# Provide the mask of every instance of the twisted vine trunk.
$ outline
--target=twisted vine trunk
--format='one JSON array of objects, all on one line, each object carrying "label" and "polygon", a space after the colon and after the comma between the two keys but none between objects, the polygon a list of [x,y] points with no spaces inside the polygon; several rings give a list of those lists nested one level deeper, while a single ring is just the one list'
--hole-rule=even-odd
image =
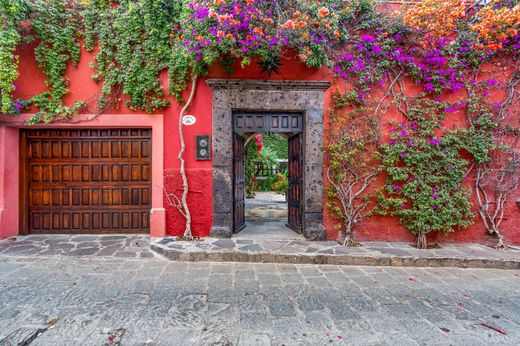
[{"label": "twisted vine trunk", "polygon": [[348,220],[345,220],[345,230],[344,230],[338,233],[341,234],[342,242],[344,246],[351,247],[358,246],[359,244],[354,241],[353,226],[352,222],[350,219],[346,219]]},{"label": "twisted vine trunk", "polygon": [[187,202],[187,197],[189,190],[189,186],[186,174],[185,165],[185,161],[183,157],[186,147],[183,132],[183,118],[186,112],[189,108],[192,102],[195,95],[198,78],[195,74],[194,76],[193,74],[191,84],[192,82],[190,95],[186,103],[182,109],[180,113],[179,122],[179,134],[181,149],[179,153],[178,158],[180,162],[180,173],[182,180],[183,187],[183,191],[181,199],[181,203],[182,213],[186,220],[186,226],[184,234],[184,238],[188,239],[192,239],[193,237],[191,229],[191,214]]},{"label": "twisted vine trunk", "polygon": [[416,245],[418,249],[427,249],[427,247],[426,232],[422,230],[418,232],[417,237],[417,243]]}]

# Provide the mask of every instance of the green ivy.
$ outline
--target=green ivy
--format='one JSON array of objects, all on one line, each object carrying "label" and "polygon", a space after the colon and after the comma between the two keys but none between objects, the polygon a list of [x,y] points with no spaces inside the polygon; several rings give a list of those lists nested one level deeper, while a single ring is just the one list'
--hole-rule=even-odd
[{"label": "green ivy", "polygon": [[[160,73],[171,64],[175,64],[175,52],[172,48],[179,35],[178,23],[183,3],[179,1],[175,2],[164,0],[124,0],[115,5],[105,0],[96,0],[85,6],[82,14],[85,20],[85,44],[88,51],[98,50],[96,55],[94,67],[97,73],[92,77],[101,84],[100,108],[106,108],[110,103],[118,105],[121,93],[128,96],[125,101],[126,105],[133,110],[143,110],[150,112],[169,106],[168,96],[163,89]],[[188,77],[186,73],[182,75],[181,87],[185,90]],[[185,64],[177,68],[186,71],[188,66]]]},{"label": "green ivy", "polygon": [[21,102],[14,100],[12,94],[15,90],[15,82],[19,76],[18,65],[18,57],[15,51],[23,39],[20,33],[21,27],[20,23],[28,18],[30,11],[29,3],[23,0],[0,0],[0,113],[7,114],[18,114],[24,107]]},{"label": "green ivy", "polygon": [[80,58],[81,49],[80,45],[81,29],[81,19],[77,9],[71,6],[68,0],[35,0],[33,15],[31,22],[35,38],[38,44],[35,50],[35,57],[46,78],[46,84],[48,90],[32,98],[31,102],[41,110],[32,118],[31,123],[43,122],[47,123],[53,121],[57,117],[70,118],[83,106],[82,102],[76,101],[73,106],[64,106],[63,97],[69,93],[69,82],[65,75],[69,64],[77,65]]}]

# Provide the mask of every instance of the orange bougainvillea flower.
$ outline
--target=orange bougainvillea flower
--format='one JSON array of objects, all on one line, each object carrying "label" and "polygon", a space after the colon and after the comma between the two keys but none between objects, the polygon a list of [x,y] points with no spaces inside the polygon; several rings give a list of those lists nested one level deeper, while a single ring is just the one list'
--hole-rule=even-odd
[{"label": "orange bougainvillea flower", "polygon": [[296,25],[294,21],[292,20],[288,20],[283,24],[281,26],[282,28],[287,29],[294,29]]},{"label": "orange bougainvillea flower", "polygon": [[424,32],[427,39],[431,42],[435,42],[439,39],[453,36],[454,31],[457,27],[460,19],[464,18],[466,15],[465,1],[461,0],[425,0],[415,4],[406,11],[404,15],[404,24],[416,30]]},{"label": "orange bougainvillea flower", "polygon": [[479,49],[497,50],[503,48],[503,42],[519,33],[520,27],[520,4],[512,8],[503,7],[499,9],[496,9],[491,6],[486,6],[479,10],[477,17],[479,21],[475,24],[470,26],[470,30],[471,30],[477,33],[479,41],[482,42],[475,47]]},{"label": "orange bougainvillea flower", "polygon": [[318,14],[319,16],[323,18],[329,15],[330,14],[330,10],[328,9],[329,8],[323,7],[319,9]]}]

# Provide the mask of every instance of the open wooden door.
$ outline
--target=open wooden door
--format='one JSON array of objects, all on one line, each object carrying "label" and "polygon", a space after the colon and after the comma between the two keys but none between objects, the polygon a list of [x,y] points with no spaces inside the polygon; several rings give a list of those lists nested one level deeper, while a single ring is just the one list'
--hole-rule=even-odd
[{"label": "open wooden door", "polygon": [[302,201],[303,195],[303,168],[304,170],[303,159],[304,155],[303,150],[303,135],[301,132],[289,138],[288,146],[289,150],[288,154],[289,158],[288,181],[288,221],[287,226],[296,232],[301,234],[303,231],[303,205]]},{"label": "open wooden door", "polygon": [[235,133],[233,135],[233,191],[234,195],[233,210],[233,218],[234,222],[233,229],[233,233],[238,233],[246,227],[245,218],[245,138],[239,134]]}]

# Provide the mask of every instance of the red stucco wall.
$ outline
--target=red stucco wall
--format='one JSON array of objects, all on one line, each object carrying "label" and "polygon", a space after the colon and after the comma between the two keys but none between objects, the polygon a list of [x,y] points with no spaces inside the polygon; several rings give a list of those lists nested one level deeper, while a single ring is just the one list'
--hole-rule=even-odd
[{"label": "red stucco wall", "polygon": [[[188,200],[191,209],[193,221],[192,229],[195,235],[207,236],[212,223],[212,161],[195,161],[195,136],[199,134],[211,134],[211,91],[202,78],[198,83],[196,97],[189,113],[197,116],[197,124],[184,127],[187,149],[185,155],[188,178],[190,183],[190,194]],[[165,189],[167,193],[180,192],[177,155],[180,147],[178,136],[178,117],[180,108],[172,98],[172,106],[164,110],[164,138],[165,142],[164,161]],[[71,92],[65,99],[70,104],[75,100],[87,100],[97,93],[99,87],[90,77],[93,72],[89,67],[93,55],[83,51],[80,63],[77,67],[71,66],[68,74]],[[414,239],[394,218],[371,217],[356,234],[360,240],[407,241]],[[20,53],[21,76],[17,83],[17,97],[27,98],[45,89],[44,78],[35,62],[32,47],[26,47]],[[332,80],[326,69],[318,70],[311,70],[294,61],[285,61],[279,75],[273,75],[272,79],[297,80]],[[502,225],[504,236],[511,243],[520,244],[520,226],[517,220],[520,215],[520,209],[514,202],[520,198],[518,190],[507,206],[505,219]],[[480,219],[476,217],[474,226],[448,236],[432,235],[431,240],[446,242],[487,242]],[[175,208],[168,205],[165,198],[167,233],[171,235],[180,235],[184,227],[184,220]],[[255,64],[245,69],[237,67],[232,78],[245,79],[266,79],[265,75],[261,73]],[[336,237],[331,217],[325,212],[324,221],[330,240]],[[209,78],[229,78],[219,66],[215,66],[210,69]],[[449,127],[463,121],[462,114],[451,114],[446,125]],[[512,71],[506,70],[494,71],[493,77],[504,81]],[[326,92],[326,108],[330,108],[330,96],[335,87],[345,88],[340,82]],[[133,113],[124,106],[124,96],[120,108],[110,113]],[[447,96],[453,101],[464,97],[463,93]],[[499,100],[504,96],[498,92],[489,96],[493,100]],[[407,87],[411,93],[420,91],[410,82]],[[390,112],[387,118],[399,119],[399,114]],[[89,109],[94,110],[94,105],[91,100]],[[324,122],[328,125],[328,118]]]}]

